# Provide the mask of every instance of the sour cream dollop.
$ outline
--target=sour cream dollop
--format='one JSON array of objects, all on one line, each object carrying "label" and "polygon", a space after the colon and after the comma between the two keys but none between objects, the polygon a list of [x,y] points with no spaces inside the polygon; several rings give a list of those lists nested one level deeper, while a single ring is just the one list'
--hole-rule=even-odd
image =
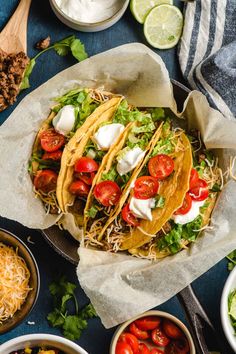
[{"label": "sour cream dollop", "polygon": [[189,211],[189,212],[184,215],[173,215],[172,218],[176,224],[181,224],[183,225],[193,221],[200,213],[200,207],[202,207],[204,205],[205,201],[201,201],[197,202],[198,201],[192,201],[192,205],[190,210]]},{"label": "sour cream dollop", "polygon": [[97,145],[99,150],[108,150],[111,146],[113,144],[123,131],[125,127],[121,124],[117,123],[111,123],[113,124],[108,124],[103,126],[99,128],[97,132],[94,134],[93,139]]},{"label": "sour cream dollop", "polygon": [[132,149],[127,151],[118,162],[117,166],[117,170],[120,176],[121,176],[133,170],[138,164],[141,161],[145,154],[145,150],[144,152],[140,147],[136,147]]},{"label": "sour cream dollop", "polygon": [[56,0],[57,4],[64,13],[73,19],[79,21],[87,23],[94,23],[98,22],[103,21],[109,18],[119,11],[123,4],[124,0]]},{"label": "sour cream dollop", "polygon": [[155,199],[153,198],[148,199],[144,200],[139,199],[132,197],[130,203],[129,207],[131,212],[137,217],[143,219],[147,220],[152,221],[152,208],[156,207],[155,206]]},{"label": "sour cream dollop", "polygon": [[74,126],[75,122],[75,111],[73,106],[71,105],[66,105],[60,110],[54,118],[52,123],[54,127],[57,132],[63,135],[67,135],[70,133]]}]

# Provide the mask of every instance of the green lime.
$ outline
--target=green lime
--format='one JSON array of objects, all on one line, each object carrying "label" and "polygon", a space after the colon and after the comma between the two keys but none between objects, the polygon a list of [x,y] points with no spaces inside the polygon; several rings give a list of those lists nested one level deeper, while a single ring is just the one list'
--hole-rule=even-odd
[{"label": "green lime", "polygon": [[153,47],[160,49],[166,49],[174,47],[178,42],[182,33],[183,23],[183,16],[180,10],[176,7],[172,5],[164,4],[155,7],[150,11],[145,20],[144,27],[144,33],[147,40]]},{"label": "green lime", "polygon": [[154,7],[158,5],[164,4],[168,4],[172,5],[173,4],[173,0],[131,0],[130,7],[131,11],[133,15],[137,21],[143,24],[146,17],[150,10]]}]

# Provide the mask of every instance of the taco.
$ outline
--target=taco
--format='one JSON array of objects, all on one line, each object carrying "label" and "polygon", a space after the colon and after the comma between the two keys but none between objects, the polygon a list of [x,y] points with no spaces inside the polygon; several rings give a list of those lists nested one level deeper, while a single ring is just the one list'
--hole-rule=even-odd
[{"label": "taco", "polygon": [[[142,163],[137,168],[124,188],[119,203],[104,225],[103,218],[96,217],[90,229],[85,230],[85,244],[98,247],[103,250],[118,251],[127,251],[136,256],[153,259],[161,258],[181,250],[190,242],[194,241],[202,229],[209,223],[210,217],[221,183],[220,170],[217,166],[217,162],[208,151],[203,150],[203,144],[199,142],[200,147],[194,150],[193,146],[198,142],[196,137],[187,135],[182,129],[174,128],[170,120],[166,119],[165,123],[160,126],[160,134],[152,138]],[[93,192],[96,199],[96,185]]]},{"label": "taco", "polygon": [[[85,232],[93,223],[95,217],[99,214],[103,221],[103,227],[113,214],[118,203],[122,195],[123,188],[131,178],[132,173],[142,161],[155,130],[160,123],[155,121],[157,116],[157,111],[155,116],[145,111],[140,111],[128,104],[126,100],[121,100],[115,114],[110,119],[106,119],[105,115],[88,129],[85,137],[76,146],[77,134],[70,140],[70,155],[67,146],[62,156],[63,166],[60,172],[58,180],[63,180],[61,191],[63,198],[62,210],[66,213],[72,213],[74,216],[74,221],[76,226],[84,228]],[[129,149],[129,155],[132,155],[132,163],[124,165],[120,164],[117,159],[121,153],[126,154]],[[94,200],[94,188],[99,189],[100,201]],[[158,112],[160,116],[164,113],[162,110]],[[78,233],[72,234],[77,238]]]},{"label": "taco", "polygon": [[61,183],[58,183],[58,175],[63,165],[63,152],[66,148],[70,152],[70,141],[76,135],[77,142],[83,138],[88,128],[105,114],[107,117],[112,116],[117,108],[117,105],[120,100],[120,96],[98,90],[86,89],[76,89],[70,91],[64,95],[55,99],[57,103],[52,109],[47,119],[42,124],[38,132],[33,146],[32,153],[29,163],[29,172],[33,183],[36,196],[41,199],[45,207],[46,213],[60,214],[62,209],[60,199],[56,197],[61,195]]}]

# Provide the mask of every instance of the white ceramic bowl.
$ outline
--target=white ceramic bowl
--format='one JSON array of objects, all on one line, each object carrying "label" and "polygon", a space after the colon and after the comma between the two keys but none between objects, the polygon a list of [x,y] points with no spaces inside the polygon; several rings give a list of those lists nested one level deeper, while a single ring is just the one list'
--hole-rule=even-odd
[{"label": "white ceramic bowl", "polygon": [[140,318],[148,316],[157,316],[161,317],[166,318],[172,321],[182,330],[186,337],[189,343],[190,349],[190,354],[196,354],[195,347],[190,333],[185,325],[177,318],[169,313],[156,310],[152,310],[144,313],[143,314],[133,318],[119,326],[113,336],[110,347],[110,354],[115,354],[115,350],[118,339],[125,329],[134,321]]},{"label": "white ceramic bowl", "polygon": [[31,347],[44,345],[65,351],[66,354],[88,354],[86,351],[76,344],[69,340],[59,336],[47,334],[31,334],[17,337],[1,345],[0,346],[0,354],[9,354],[13,351],[23,349],[27,347]]},{"label": "white ceramic bowl", "polygon": [[226,337],[234,352],[236,352],[236,337],[234,334],[234,330],[231,324],[230,319],[228,315],[228,297],[232,290],[236,289],[236,266],[231,272],[224,286],[221,298],[221,310],[220,308],[222,326]]},{"label": "white ceramic bowl", "polygon": [[78,30],[84,32],[94,32],[101,31],[110,27],[116,23],[123,15],[127,8],[129,4],[129,0],[123,0],[123,4],[119,10],[119,11],[109,18],[103,21],[98,22],[94,23],[86,23],[74,20],[63,12],[57,4],[55,0],[49,0],[51,7],[58,19],[66,25],[76,30]]}]

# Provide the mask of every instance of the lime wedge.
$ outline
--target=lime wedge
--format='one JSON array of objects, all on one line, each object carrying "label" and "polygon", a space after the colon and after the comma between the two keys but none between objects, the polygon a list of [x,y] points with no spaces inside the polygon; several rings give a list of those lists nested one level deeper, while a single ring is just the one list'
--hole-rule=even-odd
[{"label": "lime wedge", "polygon": [[234,296],[232,298],[230,308],[229,314],[236,320],[236,296],[235,296],[236,294],[234,294]]},{"label": "lime wedge", "polygon": [[164,4],[168,4],[172,5],[173,4],[173,0],[131,0],[130,7],[132,13],[136,20],[142,24],[143,24],[146,17],[150,10],[154,7],[158,5]]},{"label": "lime wedge", "polygon": [[176,7],[172,5],[165,4],[155,7],[150,11],[145,20],[144,27],[144,33],[147,40],[149,44],[156,48],[161,49],[166,49],[174,47],[178,42],[182,33],[183,23],[183,16],[180,10]]}]

